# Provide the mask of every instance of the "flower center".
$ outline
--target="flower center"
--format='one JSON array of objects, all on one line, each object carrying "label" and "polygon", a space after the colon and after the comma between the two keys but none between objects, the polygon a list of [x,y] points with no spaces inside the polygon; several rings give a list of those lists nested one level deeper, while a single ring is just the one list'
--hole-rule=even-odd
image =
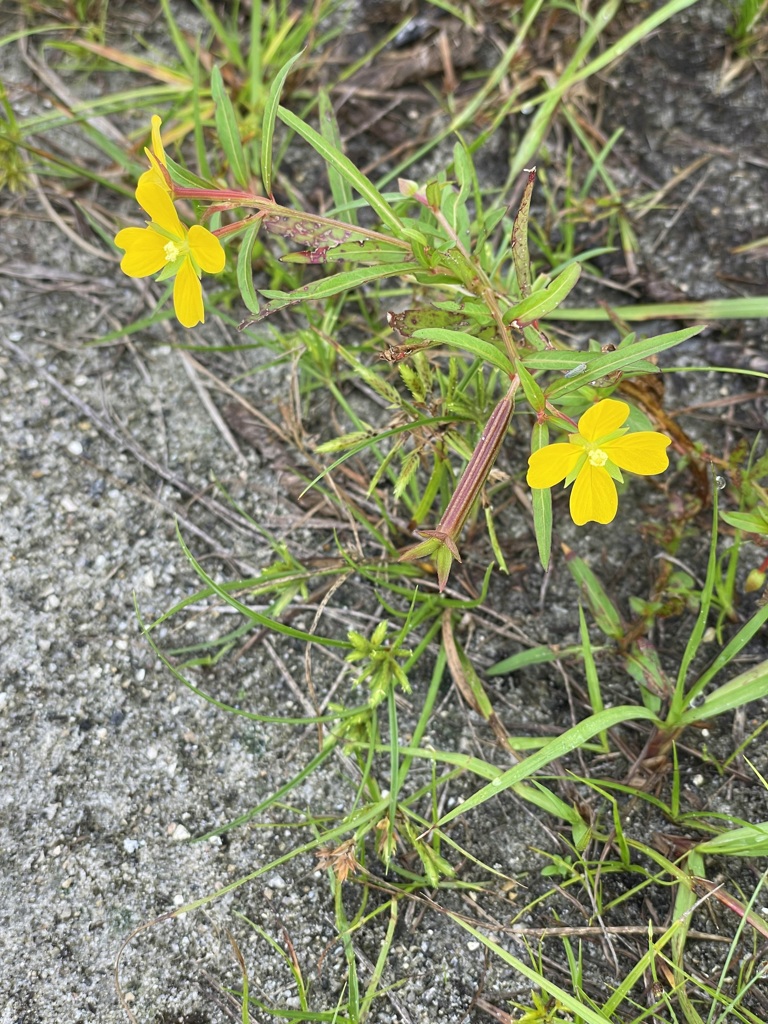
[{"label": "flower center", "polygon": [[588,453],[588,458],[591,465],[597,467],[603,467],[608,460],[608,456],[603,450],[596,448]]},{"label": "flower center", "polygon": [[169,241],[165,244],[164,249],[165,259],[167,263],[172,263],[182,255],[182,249],[180,245],[173,241]]}]

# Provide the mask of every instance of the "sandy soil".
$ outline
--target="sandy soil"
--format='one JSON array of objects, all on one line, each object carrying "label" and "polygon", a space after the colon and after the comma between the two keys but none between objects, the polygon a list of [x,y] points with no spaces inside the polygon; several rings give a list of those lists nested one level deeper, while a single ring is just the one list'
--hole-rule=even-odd
[{"label": "sandy soil", "polygon": [[[116,952],[131,930],[269,863],[301,838],[298,832],[256,824],[199,844],[185,841],[248,810],[312,756],[311,736],[219,713],[172,678],[141,636],[133,600],[149,620],[197,588],[196,577],[180,549],[173,520],[209,570],[230,579],[266,563],[270,551],[262,535],[234,519],[210,481],[214,473],[255,518],[309,547],[315,539],[296,525],[301,516],[266,455],[220,427],[209,406],[223,403],[196,357],[173,348],[180,332],[158,328],[105,348],[91,344],[100,335],[145,313],[154,300],[120,275],[116,263],[89,253],[52,227],[34,190],[24,197],[4,196],[0,302],[1,572],[0,629],[3,653],[0,719],[0,1024],[123,1022],[112,979]],[[708,8],[687,13],[613,72],[605,92],[606,127],[628,126],[620,147],[632,188],[660,184],[701,152],[712,155],[700,187],[687,186],[683,212],[673,223],[665,210],[641,221],[646,298],[660,279],[692,298],[768,291],[765,260],[730,261],[728,248],[768,233],[766,89],[759,75],[746,73],[729,94],[716,94],[720,43]],[[343,969],[324,878],[309,856],[274,869],[199,913],[165,921],[138,934],[125,954],[122,979],[127,999],[142,1022],[205,1024],[233,1019],[233,1006],[221,987],[240,981],[228,931],[236,933],[259,997],[291,1006],[291,977],[284,963],[234,912],[245,913],[275,937],[288,935],[310,973],[326,952],[317,982],[330,1008],[340,994]],[[405,983],[380,1003],[374,1020],[438,1024],[460,1020],[482,981],[499,996],[524,997],[529,987],[494,967],[487,976],[482,948],[429,914],[418,929],[401,933],[390,978]],[[267,713],[304,711],[275,658],[266,651],[193,674],[196,682]],[[546,837],[513,805],[476,822],[478,847],[502,871],[522,874],[535,863],[527,844],[544,845]],[[768,352],[758,323],[712,330],[680,357],[765,369]],[[764,399],[689,420],[693,431],[755,429],[766,409]],[[336,809],[339,766],[331,763],[292,797],[293,804]],[[730,394],[728,382],[687,379],[671,383],[667,401],[677,407]],[[286,373],[272,370],[252,379],[248,400],[275,415]],[[222,625],[208,617],[157,637],[169,647],[198,641]],[[12,102],[32,103],[33,79],[20,61],[5,79]],[[754,788],[729,809],[766,820],[765,794]],[[533,708],[537,680],[523,680],[520,701],[532,716],[549,714],[548,700]],[[226,359],[227,377],[250,370],[263,356],[248,351]],[[199,334],[204,343],[220,344],[235,337],[228,327],[212,321]],[[360,944],[362,976],[379,940],[375,926]],[[454,701],[449,728],[472,732]],[[301,673],[301,651],[282,652],[288,670]],[[702,799],[721,785],[714,772],[706,777]],[[77,135],[64,131],[59,137],[76,151]],[[566,595],[552,616],[573,611]],[[538,630],[562,636],[555,619]]]}]

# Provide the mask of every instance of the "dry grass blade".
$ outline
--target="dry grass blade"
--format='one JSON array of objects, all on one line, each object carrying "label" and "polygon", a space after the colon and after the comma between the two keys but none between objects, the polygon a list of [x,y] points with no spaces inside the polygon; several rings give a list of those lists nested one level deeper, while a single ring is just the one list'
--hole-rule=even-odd
[{"label": "dry grass blade", "polygon": [[189,90],[192,84],[187,76],[151,61],[139,58],[127,52],[89,40],[80,38],[77,45],[81,48],[130,71],[146,76],[152,80],[166,84],[182,90]]},{"label": "dry grass blade", "polygon": [[[41,81],[64,106],[72,119],[76,119],[75,109],[84,105],[81,100],[69,89],[58,75],[46,64],[31,55],[27,38],[23,37],[19,41],[19,48],[25,63],[38,77]],[[127,151],[130,147],[128,139],[108,118],[98,115],[89,115],[84,118],[90,126]]]},{"label": "dry grass blade", "polygon": [[36,174],[29,172],[29,179],[32,183],[41,205],[47,214],[51,222],[57,226],[76,246],[91,255],[103,260],[114,263],[118,262],[118,257],[102,248],[95,247],[74,230],[55,210],[49,200]]}]

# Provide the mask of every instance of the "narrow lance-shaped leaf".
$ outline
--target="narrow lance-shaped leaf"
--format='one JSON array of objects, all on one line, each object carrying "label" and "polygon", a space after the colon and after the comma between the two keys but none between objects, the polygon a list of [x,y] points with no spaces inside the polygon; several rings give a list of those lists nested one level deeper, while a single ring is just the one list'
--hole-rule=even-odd
[{"label": "narrow lance-shaped leaf", "polygon": [[407,338],[412,337],[418,330],[443,329],[460,329],[470,325],[471,321],[467,316],[460,313],[439,309],[432,306],[421,309],[409,309],[398,312],[387,312],[387,323],[401,335]]},{"label": "narrow lance-shaped leaf", "polygon": [[414,234],[425,242],[420,233],[406,227],[392,210],[382,195],[369,179],[359,171],[347,157],[324,139],[321,135],[290,111],[283,107],[278,107],[278,115],[285,124],[308,142],[329,165],[333,166],[366,201],[378,216],[382,224],[386,224],[399,237],[409,237]]},{"label": "narrow lance-shaped leaf", "polygon": [[516,360],[515,367],[521,382],[526,398],[531,406],[537,413],[543,411],[546,407],[546,399],[540,387],[536,381],[520,360]]},{"label": "narrow lance-shaped leaf", "polygon": [[676,719],[675,726],[682,727],[700,721],[704,721],[746,705],[751,702],[761,700],[768,696],[768,661],[764,661],[736,677],[709,694],[701,706],[687,709]]},{"label": "narrow lance-shaped leaf", "polygon": [[555,760],[564,756],[571,751],[580,748],[593,737],[618,725],[630,721],[647,721],[659,725],[657,715],[638,705],[623,705],[606,709],[568,729],[561,735],[547,742],[540,750],[533,753],[448,812],[436,823],[436,827],[442,828],[450,821],[530,777]]},{"label": "narrow lance-shaped leaf", "polygon": [[745,856],[754,858],[768,855],[768,821],[749,825],[729,830],[699,844],[697,848],[700,853],[707,853],[722,856]]},{"label": "narrow lance-shaped leaf", "polygon": [[347,290],[352,290],[371,281],[407,273],[413,270],[413,263],[401,263],[375,267],[364,267],[338,274],[309,284],[288,293],[282,293],[264,289],[263,294],[271,300],[261,311],[258,317],[248,319],[239,326],[241,330],[279,310],[303,301],[323,300]]},{"label": "narrow lance-shaped leaf", "polygon": [[238,288],[248,310],[255,314],[259,314],[259,303],[253,283],[252,254],[260,224],[256,219],[245,233],[242,239],[237,261],[237,272]]},{"label": "narrow lance-shaped leaf", "polygon": [[215,119],[218,137],[236,181],[244,190],[249,184],[249,173],[240,135],[237,119],[218,66],[214,65],[211,74],[211,87],[215,105]]},{"label": "narrow lance-shaped leaf", "polygon": [[[348,181],[333,166],[328,166],[327,170],[333,201],[337,211],[337,216],[352,223],[356,222],[357,215],[353,203],[353,193]],[[342,148],[341,134],[335,114],[333,104],[328,93],[325,89],[320,89],[318,96],[319,100],[319,121],[321,133],[328,143],[340,152]]]},{"label": "narrow lance-shaped leaf", "polygon": [[520,328],[546,315],[556,308],[567,296],[575,286],[581,274],[580,264],[572,263],[545,288],[535,292],[514,307],[505,314],[505,321],[513,326]]},{"label": "narrow lance-shaped leaf", "polygon": [[[540,562],[545,572],[549,570],[551,562],[551,549],[553,518],[551,488],[533,488],[531,493],[534,527]],[[536,451],[548,444],[549,432],[546,423],[536,423],[533,428],[531,450]]]},{"label": "narrow lance-shaped leaf", "polygon": [[507,657],[484,671],[486,676],[494,676],[512,673],[522,668],[534,665],[544,664],[574,656],[579,656],[583,653],[581,645],[566,646],[562,648],[541,645]]},{"label": "narrow lance-shaped leaf", "polygon": [[[568,380],[559,380],[545,389],[548,396],[557,395],[558,397],[580,388],[586,383],[598,377],[604,377],[621,370],[638,368],[646,370],[650,367],[645,361],[648,357],[676,346],[703,330],[703,325],[638,341],[612,352],[596,354],[593,359],[590,353],[537,352],[524,355],[522,360],[528,368],[543,369],[570,369],[573,365],[572,361],[574,356],[579,356],[587,365],[587,370]],[[568,355],[568,361],[562,360],[562,355]],[[565,366],[566,361],[572,365]]]},{"label": "narrow lance-shaped leaf", "polygon": [[[262,123],[261,152],[261,168],[262,186],[268,196],[272,197],[273,159],[273,145],[275,125],[281,92],[286,79],[294,66],[303,56],[303,49],[285,63],[272,81],[265,105]],[[254,6],[261,7],[260,0]]]},{"label": "narrow lance-shaped leaf", "polygon": [[585,561],[576,555],[567,545],[563,544],[562,548],[566,559],[566,563],[576,583],[582,588],[592,613],[598,626],[605,635],[617,640],[623,637],[624,630],[619,613],[599,581]]},{"label": "narrow lance-shaped leaf", "polygon": [[462,349],[503,371],[511,378],[514,376],[514,367],[505,353],[491,343],[475,337],[464,332],[436,328],[434,329],[420,329],[414,332],[413,337],[417,339],[439,343]]},{"label": "narrow lance-shaped leaf", "polygon": [[521,202],[514,220],[511,242],[511,247],[518,287],[521,295],[524,299],[531,294],[530,277],[530,263],[528,243],[528,222],[533,189],[536,177],[536,169],[532,168],[528,173],[528,179]]},{"label": "narrow lance-shaped leaf", "polygon": [[387,263],[403,261],[404,248],[365,239],[353,241],[327,245],[322,245],[312,249],[289,253],[281,257],[281,262],[291,264],[307,264],[312,265],[330,263],[328,262]]}]

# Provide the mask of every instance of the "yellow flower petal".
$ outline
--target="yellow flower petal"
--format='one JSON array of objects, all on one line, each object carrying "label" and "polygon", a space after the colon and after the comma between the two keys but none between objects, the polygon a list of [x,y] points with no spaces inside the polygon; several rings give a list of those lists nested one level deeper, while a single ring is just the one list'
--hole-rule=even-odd
[{"label": "yellow flower petal", "polygon": [[175,278],[173,296],[175,313],[178,320],[184,327],[191,328],[204,321],[204,309],[201,284],[192,265],[191,260],[188,258],[183,261],[182,265]]},{"label": "yellow flower petal", "polygon": [[671,442],[670,438],[658,432],[646,431],[626,435],[602,446],[611,461],[621,469],[640,475],[653,475],[665,471],[670,463],[665,449]]},{"label": "yellow flower petal", "polygon": [[186,230],[182,225],[177,214],[167,188],[163,188],[152,180],[145,180],[140,182],[136,190],[136,200],[142,208],[150,217],[152,221],[165,230],[175,238],[181,240],[185,238]]},{"label": "yellow flower petal", "polygon": [[115,237],[115,246],[125,250],[125,254],[121,261],[121,269],[127,276],[137,278],[145,277],[158,272],[166,265],[166,255],[164,249],[166,240],[151,228],[130,227],[121,230]]},{"label": "yellow flower petal", "polygon": [[626,403],[610,399],[604,399],[595,404],[582,415],[578,422],[578,432],[586,441],[595,442],[612,433],[623,425],[629,414],[629,407]]},{"label": "yellow flower petal", "polygon": [[224,250],[219,240],[212,232],[200,225],[193,225],[189,230],[189,241],[190,249],[195,259],[202,270],[212,274],[219,273],[224,269],[226,258]]},{"label": "yellow flower petal", "polygon": [[167,162],[160,132],[162,121],[158,115],[153,115],[151,134],[152,138],[151,149],[145,147],[144,151],[151,167],[141,175],[137,183],[141,187],[150,182],[158,185],[167,192],[171,191],[169,183],[162,168],[167,168]]},{"label": "yellow flower petal", "polygon": [[615,518],[618,506],[618,498],[616,488],[612,479],[604,468],[593,466],[588,460],[577,477],[572,490],[570,500],[570,511],[574,523],[580,526],[592,520],[602,524],[608,524]]},{"label": "yellow flower petal", "polygon": [[541,489],[551,487],[563,480],[574,467],[584,452],[580,446],[563,443],[556,443],[544,447],[533,453],[529,458],[529,467],[526,479],[530,487]]},{"label": "yellow flower petal", "polygon": [[144,150],[150,164],[150,169],[142,173],[138,180],[138,186],[143,187],[146,183],[151,182],[163,188],[165,192],[170,192],[170,187],[161,167],[160,163],[154,155],[147,149]]},{"label": "yellow flower petal", "polygon": [[151,130],[152,150],[154,155],[163,166],[167,167],[166,157],[160,131],[162,120],[159,115],[153,115],[151,121]]}]

